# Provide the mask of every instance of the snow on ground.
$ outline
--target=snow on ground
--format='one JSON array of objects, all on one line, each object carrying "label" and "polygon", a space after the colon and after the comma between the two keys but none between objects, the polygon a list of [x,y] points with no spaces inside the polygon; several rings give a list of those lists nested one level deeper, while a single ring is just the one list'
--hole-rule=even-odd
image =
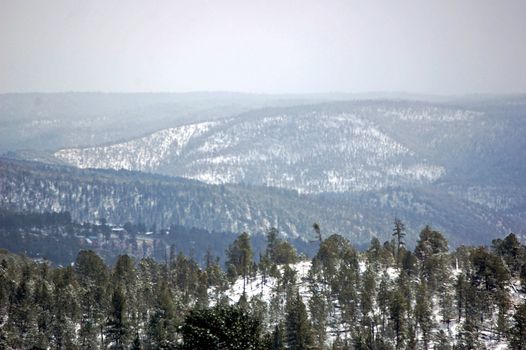
[{"label": "snow on ground", "polygon": [[[255,278],[249,278],[245,286],[245,292],[248,300],[253,297],[258,297],[268,303],[271,299],[277,288],[277,282],[275,278],[267,276],[266,281],[263,283],[263,275],[259,272]],[[296,277],[299,287],[299,291],[305,304],[307,305],[309,296],[306,283],[303,283],[307,277],[311,265],[311,261],[303,261],[289,266],[297,273]],[[226,293],[226,295],[231,304],[237,303],[243,294],[243,278],[241,277],[232,285]],[[209,288],[209,294],[211,299],[210,304],[214,305],[217,301],[215,297],[216,293],[215,288]],[[284,266],[279,266],[280,273],[283,273]]]},{"label": "snow on ground", "polygon": [[[275,278],[267,276],[265,283],[262,274],[258,273],[255,277],[249,278],[245,286],[247,301],[256,296],[267,303],[271,301],[276,292],[278,286]],[[311,261],[302,261],[288,266],[296,272],[296,279],[299,292],[308,311],[311,294],[309,290],[307,280],[308,274],[311,267]],[[442,330],[454,342],[461,329],[462,319],[460,324],[455,317],[451,322],[449,326],[441,321],[440,309],[437,296],[433,296],[431,302],[433,307],[432,312],[435,324],[441,325],[432,333],[437,334]],[[496,313],[494,319],[485,321],[488,326],[481,331],[480,339],[486,348],[500,350],[508,349],[508,341],[504,338],[498,340],[494,332],[488,324],[496,325]],[[519,280],[513,280],[509,287],[507,287],[512,305],[517,305],[524,302],[526,298],[525,294],[519,291],[521,287]],[[336,340],[338,334],[345,336],[346,329],[346,325],[338,322],[328,323],[327,330],[327,344],[330,345]],[[225,293],[231,305],[237,303],[243,294],[243,278],[239,278]],[[377,283],[383,274],[387,275],[391,283],[394,283],[399,276],[400,269],[393,267],[388,267],[377,272]],[[218,294],[214,287],[209,290],[210,302],[211,305],[216,305]],[[360,259],[359,264],[359,271],[362,275],[367,268],[366,262]],[[455,277],[463,271],[457,266],[451,269],[451,275]],[[339,308],[335,308],[334,313],[331,317],[334,321],[339,319]],[[376,304],[374,308],[374,313],[380,312]],[[284,272],[284,266],[279,266],[280,273]],[[422,342],[422,334],[418,334],[418,338]],[[431,342],[431,349],[434,344],[433,339]]]}]

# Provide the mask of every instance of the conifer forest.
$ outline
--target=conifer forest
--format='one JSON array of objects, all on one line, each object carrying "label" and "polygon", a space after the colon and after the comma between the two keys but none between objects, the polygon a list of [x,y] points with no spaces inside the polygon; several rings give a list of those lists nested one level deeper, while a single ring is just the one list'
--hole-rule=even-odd
[{"label": "conifer forest", "polygon": [[256,257],[248,233],[241,233],[227,248],[224,263],[209,252],[201,263],[171,246],[164,261],[121,255],[109,266],[94,250],[81,250],[71,265],[53,265],[49,260],[34,260],[4,250],[0,251],[0,348],[7,349],[421,349],[524,349],[526,342],[526,249],[513,234],[495,240],[488,246],[461,246],[451,252],[444,236],[429,226],[422,228],[414,249],[406,248],[404,222],[396,219],[391,239],[382,243],[375,237],[366,249],[359,251],[345,238],[336,234],[326,236],[318,224],[312,225],[319,238],[310,243],[318,248],[312,259],[298,252],[274,227],[267,231],[264,250]]},{"label": "conifer forest", "polygon": [[526,350],[526,0],[88,0],[0,0],[0,350]]}]

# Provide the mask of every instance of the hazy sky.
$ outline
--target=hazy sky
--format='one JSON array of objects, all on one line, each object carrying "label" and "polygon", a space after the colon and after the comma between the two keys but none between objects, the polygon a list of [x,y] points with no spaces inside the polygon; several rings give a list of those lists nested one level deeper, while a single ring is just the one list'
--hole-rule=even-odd
[{"label": "hazy sky", "polygon": [[345,92],[398,91],[445,94],[526,92],[526,0],[384,0],[343,1],[323,0],[202,1],[62,0],[0,0],[0,92],[51,91],[172,91],[221,90],[256,92]]}]

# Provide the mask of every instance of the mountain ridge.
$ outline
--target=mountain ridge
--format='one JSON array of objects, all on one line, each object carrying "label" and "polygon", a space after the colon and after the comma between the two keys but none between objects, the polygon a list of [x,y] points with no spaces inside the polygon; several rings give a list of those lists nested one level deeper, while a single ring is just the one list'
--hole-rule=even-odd
[{"label": "mountain ridge", "polygon": [[58,211],[69,211],[74,220],[94,222],[102,217],[113,223],[122,224],[128,222],[167,227],[173,224],[204,229],[217,232],[238,232],[247,231],[253,234],[263,234],[272,226],[277,227],[285,235],[291,238],[299,237],[308,240],[313,238],[312,223],[317,221],[325,234],[340,233],[358,245],[365,245],[375,236],[382,240],[390,239],[394,216],[403,219],[409,232],[407,238],[410,245],[414,243],[423,223],[429,223],[444,233],[453,245],[486,242],[491,238],[515,231],[520,225],[513,215],[507,217],[480,205],[471,204],[463,199],[429,189],[386,188],[380,191],[372,192],[308,195],[285,189],[230,184],[220,185],[210,185],[194,180],[137,172],[79,168],[0,158],[0,207],[13,211],[31,211],[35,212]]}]

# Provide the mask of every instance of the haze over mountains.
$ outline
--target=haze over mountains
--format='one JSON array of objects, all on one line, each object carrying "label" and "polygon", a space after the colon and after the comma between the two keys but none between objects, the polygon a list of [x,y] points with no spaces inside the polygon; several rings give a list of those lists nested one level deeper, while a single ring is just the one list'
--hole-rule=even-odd
[{"label": "haze over mountains", "polygon": [[[3,110],[12,115],[22,114],[26,116],[19,126],[7,123],[3,127],[3,133],[25,134],[28,124],[34,125],[25,151],[12,152],[9,156],[87,168],[122,169],[195,179],[211,185],[230,185],[226,189],[189,182],[185,186],[202,188],[207,195],[185,202],[175,196],[167,201],[159,199],[159,192],[142,188],[136,195],[151,198],[152,204],[126,211],[123,204],[134,200],[127,190],[118,193],[111,189],[122,175],[118,173],[74,172],[76,181],[67,176],[58,182],[54,179],[62,168],[51,168],[38,187],[47,195],[21,191],[17,196],[17,208],[70,210],[80,220],[94,219],[102,213],[114,221],[133,220],[133,213],[140,213],[140,219],[161,225],[177,222],[213,230],[234,231],[245,229],[258,233],[279,222],[280,228],[286,234],[305,237],[311,235],[310,223],[318,220],[327,229],[365,243],[373,236],[388,237],[392,221],[396,215],[406,221],[412,238],[425,222],[444,230],[454,244],[481,242],[512,231],[523,235],[526,215],[526,138],[526,100],[523,96],[483,97],[435,102],[378,99],[372,100],[332,101],[338,96],[297,96],[293,98],[259,95],[186,95],[181,99],[166,94],[139,96],[143,107],[129,95],[84,96],[64,95],[71,103],[68,108],[57,105],[53,115],[36,104],[28,109],[16,99],[35,98],[27,95],[3,95]],[[99,199],[91,199],[81,214],[71,200],[65,205],[62,199],[71,197],[78,180],[84,186],[102,174],[112,179]],[[88,116],[72,126],[65,123],[66,115],[79,114],[81,110]],[[6,172],[4,179],[12,180],[11,194],[21,183],[13,172]],[[7,138],[3,145],[4,150],[14,151],[21,148],[20,141],[11,142]],[[194,209],[176,214],[174,208],[183,202]],[[21,169],[30,165],[19,166],[4,159],[4,169]],[[135,174],[140,183],[151,181],[148,175]],[[90,109],[89,104],[96,99],[103,107]],[[167,192],[183,190],[178,186],[168,185]],[[42,205],[34,202],[42,196],[49,202]],[[32,171],[30,178],[41,176],[44,172]],[[229,197],[234,193],[245,193],[240,197]],[[286,192],[266,187],[282,187]],[[58,101],[58,96],[52,95],[48,99]]]}]

